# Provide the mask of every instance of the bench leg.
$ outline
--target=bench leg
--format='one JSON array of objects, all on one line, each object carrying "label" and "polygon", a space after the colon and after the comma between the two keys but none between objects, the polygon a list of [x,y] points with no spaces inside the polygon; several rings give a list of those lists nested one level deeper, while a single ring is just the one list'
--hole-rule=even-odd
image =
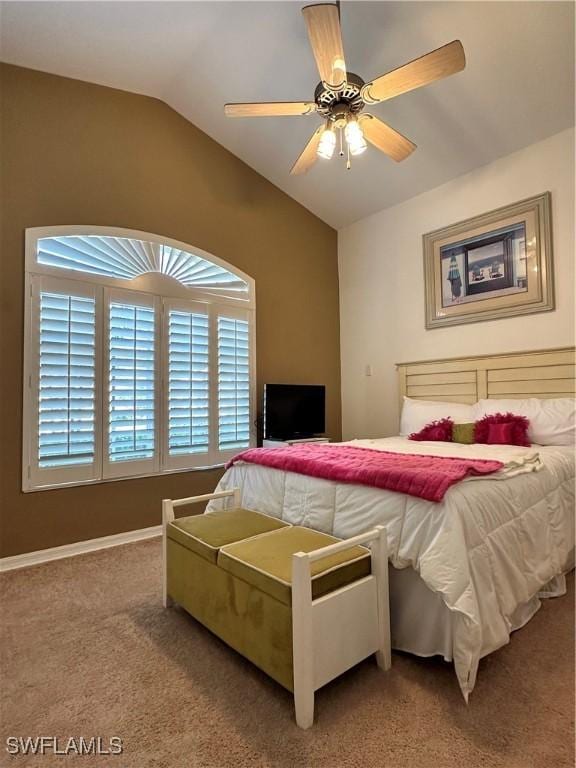
[{"label": "bench leg", "polygon": [[169,608],[174,606],[175,605],[175,601],[167,594],[167,590],[164,586],[162,598],[162,603],[164,608]]},{"label": "bench leg", "polygon": [[377,665],[381,670],[386,671],[391,668],[391,655],[388,649],[383,650],[376,651],[376,659]]},{"label": "bench leg", "polygon": [[297,725],[305,730],[313,725],[314,713],[314,642],[312,624],[312,598],[310,565],[305,554],[300,552],[293,555],[292,560],[292,618],[293,640],[293,668],[295,712]]},{"label": "bench leg", "polygon": [[303,729],[308,729],[313,725],[314,715],[314,689],[310,684],[303,683],[294,685],[294,697],[296,722],[299,727]]},{"label": "bench leg", "polygon": [[377,600],[379,647],[376,653],[377,666],[384,671],[391,669],[391,646],[390,623],[389,594],[388,553],[386,529],[382,526],[376,526],[379,532],[378,538],[371,545],[373,570],[376,578],[377,588]]},{"label": "bench leg", "polygon": [[167,587],[167,525],[174,520],[174,512],[171,500],[163,500],[162,505],[162,525],[163,529],[162,538],[162,602],[164,609],[171,606],[175,603],[168,594]]}]

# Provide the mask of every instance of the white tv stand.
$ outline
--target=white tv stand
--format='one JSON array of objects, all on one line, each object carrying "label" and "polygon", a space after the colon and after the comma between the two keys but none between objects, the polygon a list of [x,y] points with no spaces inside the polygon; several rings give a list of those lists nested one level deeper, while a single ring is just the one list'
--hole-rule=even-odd
[{"label": "white tv stand", "polygon": [[285,440],[265,439],[263,441],[263,447],[268,448],[277,448],[306,443],[329,443],[331,438],[325,437],[311,437],[309,438],[305,438]]}]

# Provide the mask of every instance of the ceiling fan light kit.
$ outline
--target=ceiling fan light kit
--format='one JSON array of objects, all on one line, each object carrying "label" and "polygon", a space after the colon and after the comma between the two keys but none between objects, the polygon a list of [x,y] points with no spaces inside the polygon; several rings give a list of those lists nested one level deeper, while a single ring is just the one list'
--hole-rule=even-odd
[{"label": "ceiling fan light kit", "polygon": [[350,156],[359,156],[366,150],[368,142],[397,162],[405,159],[417,148],[414,143],[373,115],[362,112],[365,106],[383,102],[461,71],[465,66],[465,55],[461,42],[456,40],[366,83],[361,77],[347,71],[341,36],[339,5],[324,3],[306,6],[302,10],[310,42],[321,80],[315,89],[314,102],[237,103],[225,105],[225,114],[229,117],[285,116],[317,114],[325,118],[325,125],[318,127],[289,173],[295,175],[307,172],[318,158],[332,159],[337,141],[336,129],[340,139],[340,156],[344,156],[343,133],[346,145],[347,169],[351,164]]},{"label": "ceiling fan light kit", "polygon": [[331,125],[327,124],[321,134],[320,140],[316,151],[318,156],[325,159],[331,159],[333,155],[336,143],[336,135]]},{"label": "ceiling fan light kit", "polygon": [[367,145],[364,136],[363,132],[356,118],[352,116],[349,116],[345,128],[345,137],[351,155],[356,156],[360,155],[367,149]]}]

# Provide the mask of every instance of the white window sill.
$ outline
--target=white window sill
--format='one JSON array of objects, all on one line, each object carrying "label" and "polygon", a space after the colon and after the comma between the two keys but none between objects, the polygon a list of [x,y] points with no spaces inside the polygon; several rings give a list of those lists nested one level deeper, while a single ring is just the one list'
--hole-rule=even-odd
[{"label": "white window sill", "polygon": [[147,473],[138,475],[131,475],[123,477],[101,478],[91,480],[75,481],[64,483],[57,483],[25,487],[22,488],[22,492],[28,493],[61,489],[73,487],[83,486],[125,481],[138,480],[142,478],[159,477],[175,474],[201,472],[224,469],[226,462],[207,466],[173,469],[160,472]]}]

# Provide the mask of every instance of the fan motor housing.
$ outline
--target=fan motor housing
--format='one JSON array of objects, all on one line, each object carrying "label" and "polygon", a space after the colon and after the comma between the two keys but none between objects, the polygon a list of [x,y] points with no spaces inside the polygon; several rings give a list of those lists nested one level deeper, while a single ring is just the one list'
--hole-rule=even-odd
[{"label": "fan motor housing", "polygon": [[363,79],[354,73],[347,72],[347,80],[342,86],[337,89],[333,89],[324,82],[320,82],[316,87],[314,95],[318,113],[327,117],[334,117],[342,113],[348,113],[357,114],[364,108],[365,104],[361,95],[361,90],[365,83]]}]

